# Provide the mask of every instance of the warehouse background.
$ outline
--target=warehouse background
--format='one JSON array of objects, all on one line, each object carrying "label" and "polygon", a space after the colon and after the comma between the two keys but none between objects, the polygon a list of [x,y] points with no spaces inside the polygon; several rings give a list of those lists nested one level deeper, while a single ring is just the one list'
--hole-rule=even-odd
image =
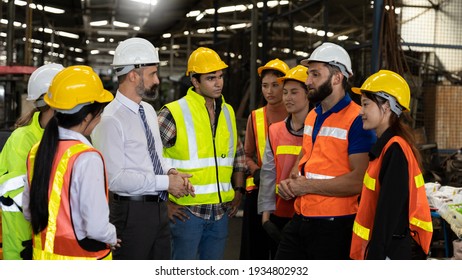
[{"label": "warehouse background", "polygon": [[28,77],[35,68],[46,63],[54,62],[66,65],[85,64],[93,67],[101,77],[107,89],[115,92],[117,86],[111,67],[113,52],[119,42],[130,37],[138,36],[150,40],[159,50],[161,58],[161,86],[159,98],[151,101],[156,108],[185,94],[189,81],[184,75],[188,56],[196,47],[205,46],[215,49],[230,67],[226,70],[224,97],[235,109],[242,134],[249,111],[263,105],[256,68],[276,57],[284,60],[293,67],[323,42],[330,41],[342,45],[351,55],[354,74],[351,85],[359,86],[372,73],[380,69],[391,69],[403,75],[411,86],[412,98],[411,104],[412,124],[423,154],[427,181],[438,179],[455,186],[462,186],[462,159],[459,150],[462,146],[462,53],[462,0],[348,0],[293,0],[289,1],[223,0],[94,0],[0,0],[0,147],[10,133],[17,118],[31,108],[25,100]]}]

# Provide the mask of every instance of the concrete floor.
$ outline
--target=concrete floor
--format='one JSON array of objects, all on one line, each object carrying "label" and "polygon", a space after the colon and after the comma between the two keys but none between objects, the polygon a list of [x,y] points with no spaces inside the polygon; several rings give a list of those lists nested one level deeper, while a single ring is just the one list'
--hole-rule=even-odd
[{"label": "concrete floor", "polygon": [[229,218],[229,223],[228,228],[229,234],[227,243],[225,251],[224,258],[226,260],[239,260],[241,241],[242,219],[242,217],[234,217],[230,219]]}]

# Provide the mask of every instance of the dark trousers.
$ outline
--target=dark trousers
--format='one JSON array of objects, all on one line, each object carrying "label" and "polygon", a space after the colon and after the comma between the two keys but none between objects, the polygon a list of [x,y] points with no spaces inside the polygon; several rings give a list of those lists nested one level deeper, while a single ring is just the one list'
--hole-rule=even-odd
[{"label": "dark trousers", "polygon": [[349,255],[351,243],[353,222],[355,217],[352,216],[328,219],[316,218],[309,218],[296,214],[283,230],[283,236],[278,248],[276,255],[276,259],[287,260],[339,260],[350,259]]},{"label": "dark trousers", "polygon": [[[284,217],[280,217],[272,214],[270,216],[270,221],[274,224],[275,224],[282,234],[283,231],[288,222],[290,222],[291,218]],[[280,242],[277,241],[272,238],[268,238],[269,242],[270,252],[270,257],[271,259],[275,259],[278,247]]]},{"label": "dark trousers", "polygon": [[270,259],[269,238],[261,223],[262,215],[259,215],[257,210],[258,192],[258,188],[250,192],[246,192],[245,196],[243,222],[242,226],[241,241],[240,260],[266,260]]},{"label": "dark trousers", "polygon": [[110,200],[110,222],[115,225],[118,238],[121,239],[121,247],[113,252],[113,259],[118,260],[166,260],[171,258],[171,243],[169,223],[166,202],[121,201]]}]

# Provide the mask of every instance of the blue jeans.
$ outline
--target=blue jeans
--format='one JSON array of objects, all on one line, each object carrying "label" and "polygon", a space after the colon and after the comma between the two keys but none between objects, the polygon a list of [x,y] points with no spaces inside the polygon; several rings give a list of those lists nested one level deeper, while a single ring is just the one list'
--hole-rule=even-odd
[{"label": "blue jeans", "polygon": [[219,260],[223,259],[226,242],[228,235],[228,216],[225,214],[221,219],[216,221],[212,220],[206,220],[195,216],[190,211],[186,210],[185,212],[190,218],[184,222],[176,219],[175,223],[170,222],[171,235],[172,241],[172,260],[191,260],[195,259],[206,260]]}]

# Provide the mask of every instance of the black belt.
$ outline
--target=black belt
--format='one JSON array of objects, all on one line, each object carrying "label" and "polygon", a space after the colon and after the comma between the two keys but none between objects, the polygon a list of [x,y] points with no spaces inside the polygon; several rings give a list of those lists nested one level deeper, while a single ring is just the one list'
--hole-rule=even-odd
[{"label": "black belt", "polygon": [[120,196],[116,194],[113,194],[113,196],[114,200],[119,201],[128,201],[147,202],[159,202],[164,201],[157,195],[150,195],[132,196]]}]

